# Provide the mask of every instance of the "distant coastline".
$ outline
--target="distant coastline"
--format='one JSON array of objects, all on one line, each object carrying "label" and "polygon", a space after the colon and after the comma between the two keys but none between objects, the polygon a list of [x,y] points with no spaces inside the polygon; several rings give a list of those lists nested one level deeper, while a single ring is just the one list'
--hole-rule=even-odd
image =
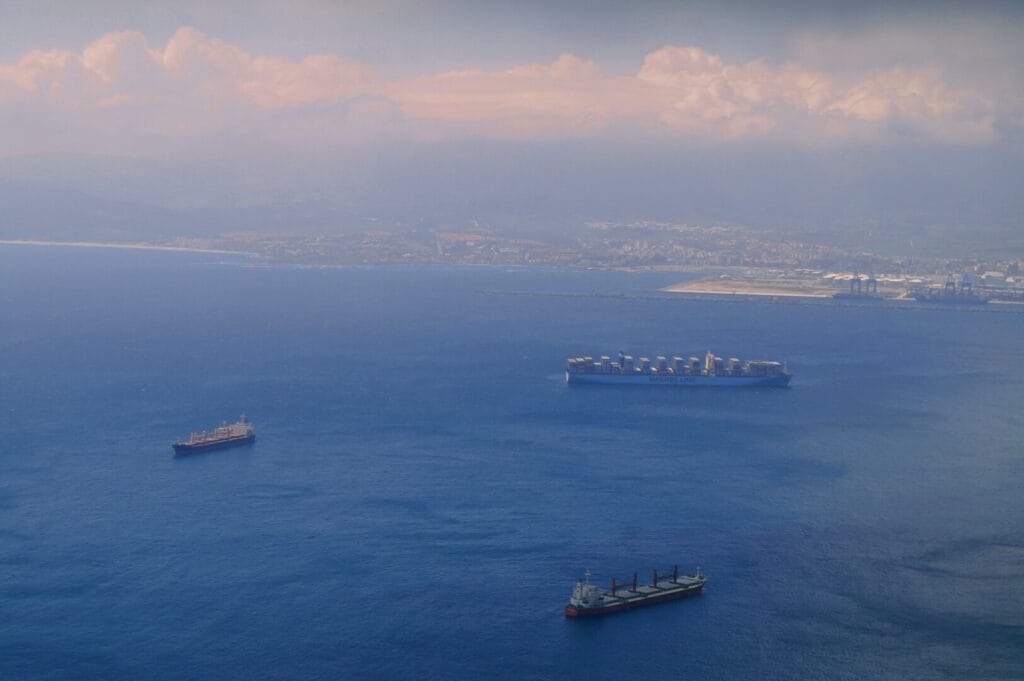
[{"label": "distant coastline", "polygon": [[712,280],[704,279],[671,285],[660,289],[665,292],[701,295],[727,295],[771,297],[813,298],[817,299],[830,298],[836,290],[809,284],[803,285],[789,284],[785,286],[773,285],[769,282],[763,282],[743,281],[731,279],[725,280]]},{"label": "distant coastline", "polygon": [[12,240],[6,240],[0,239],[0,245],[41,246],[87,248],[161,251],[240,255],[251,255],[248,253],[237,251],[218,249],[138,243],[99,242],[79,241]]}]

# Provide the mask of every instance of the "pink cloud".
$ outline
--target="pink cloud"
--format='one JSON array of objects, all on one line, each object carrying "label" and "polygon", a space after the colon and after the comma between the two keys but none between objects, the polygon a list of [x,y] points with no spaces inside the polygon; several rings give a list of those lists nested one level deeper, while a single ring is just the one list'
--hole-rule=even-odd
[{"label": "pink cloud", "polygon": [[873,74],[843,91],[824,111],[838,113],[844,118],[870,124],[877,124],[896,121],[922,131],[937,139],[953,142],[990,142],[996,139],[992,102],[966,89],[956,89],[943,82],[936,70],[908,71],[897,68]]},{"label": "pink cloud", "polygon": [[135,96],[209,97],[216,99],[241,99],[258,108],[277,109],[298,106],[318,101],[334,101],[371,92],[375,79],[372,69],[361,65],[349,64],[331,55],[314,55],[297,62],[279,58],[255,56],[190,28],[182,28],[170,39],[163,50],[150,49],[143,34],[130,31],[109,34],[88,45],[81,54],[63,51],[31,52],[13,65],[0,65],[0,85],[8,97],[16,94],[45,96],[57,92],[66,95],[73,90],[77,105],[110,104],[112,95],[121,95],[117,101],[126,101]]},{"label": "pink cloud", "polygon": [[395,102],[403,113],[412,119],[454,125],[467,126],[475,130],[504,135],[526,135],[557,131],[568,132],[600,129],[621,116],[635,87],[631,80],[605,77],[596,63],[583,61],[572,55],[563,55],[549,65],[529,64],[496,71],[471,70],[455,71],[389,83],[382,90],[383,94]]},{"label": "pink cloud", "polygon": [[696,46],[667,46],[649,53],[634,76],[605,75],[599,65],[566,53],[550,64],[524,64],[496,70],[466,69],[385,82],[367,65],[350,63],[330,54],[312,55],[297,61],[251,53],[190,28],[182,28],[160,49],[149,46],[142,33],[128,31],[104,35],[79,53],[58,50],[29,52],[13,64],[0,64],[0,107],[32,107],[79,127],[170,138],[241,130],[273,135],[277,130],[294,139],[303,130],[303,121],[314,122],[319,134],[342,139],[356,126],[449,135],[469,134],[508,137],[595,135],[607,130],[716,138],[775,137],[809,142],[886,136],[894,125],[943,142],[986,143],[996,138],[992,101],[971,90],[949,85],[936,70],[892,69],[839,78],[792,63],[773,65],[758,60],[734,65]]},{"label": "pink cloud", "polygon": [[314,55],[297,62],[271,57],[255,57],[238,48],[209,37],[191,28],[182,28],[171,38],[161,56],[165,71],[177,81],[191,87],[195,93],[223,96],[233,95],[244,99],[261,109],[282,109],[322,101],[334,102],[372,92],[376,81],[373,70],[365,66],[347,63],[331,55]]}]

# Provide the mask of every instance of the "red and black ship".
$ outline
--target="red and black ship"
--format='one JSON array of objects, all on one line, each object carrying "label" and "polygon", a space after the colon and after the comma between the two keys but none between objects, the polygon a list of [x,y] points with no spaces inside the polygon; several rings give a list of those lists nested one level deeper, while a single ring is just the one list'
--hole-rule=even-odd
[{"label": "red and black ship", "polygon": [[252,425],[243,414],[237,423],[231,424],[223,424],[210,433],[204,431],[200,433],[192,433],[188,441],[177,441],[171,446],[176,454],[187,454],[251,444],[255,442],[255,433]]}]

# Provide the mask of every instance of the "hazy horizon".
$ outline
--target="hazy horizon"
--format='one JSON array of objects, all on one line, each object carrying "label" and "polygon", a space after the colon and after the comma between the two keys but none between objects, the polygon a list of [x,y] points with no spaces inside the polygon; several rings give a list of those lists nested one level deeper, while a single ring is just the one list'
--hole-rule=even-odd
[{"label": "hazy horizon", "polygon": [[344,231],[375,223],[455,227],[477,221],[523,231],[570,229],[584,221],[658,219],[798,231],[838,231],[873,225],[897,240],[935,232],[950,235],[949,250],[1016,245],[1022,205],[1015,179],[1024,167],[1023,11],[1012,3],[867,5],[859,9],[795,2],[770,10],[751,4],[677,3],[516,5],[428,2],[375,4],[310,2],[288,9],[276,3],[178,3],[174,10],[107,1],[78,6],[14,2],[0,9],[0,16],[14,37],[0,51],[0,196],[8,208],[0,222],[0,237],[106,236],[124,239],[231,231]]}]

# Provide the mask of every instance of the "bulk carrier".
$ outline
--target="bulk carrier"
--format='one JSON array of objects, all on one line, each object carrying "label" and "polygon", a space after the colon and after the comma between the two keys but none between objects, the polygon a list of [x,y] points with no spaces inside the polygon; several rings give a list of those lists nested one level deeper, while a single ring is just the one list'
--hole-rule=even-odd
[{"label": "bulk carrier", "polygon": [[652,584],[638,586],[636,573],[624,583],[611,579],[610,591],[605,591],[590,582],[590,571],[585,572],[585,581],[578,581],[575,585],[569,602],[565,607],[565,617],[570,618],[599,616],[691,596],[701,592],[708,578],[698,570],[694,575],[678,575],[678,566],[674,566],[671,572],[659,576],[656,570],[652,571]]},{"label": "bulk carrier", "polygon": [[785,363],[771,360],[751,360],[743,362],[736,357],[725,359],[708,352],[703,361],[696,357],[690,358],[658,356],[653,360],[643,356],[637,359],[620,352],[617,361],[612,361],[609,356],[602,356],[596,361],[591,356],[568,358],[566,366],[566,380],[568,384],[629,384],[697,386],[754,386],[785,387],[790,383],[791,375]]},{"label": "bulk carrier", "polygon": [[245,445],[255,442],[255,433],[252,425],[243,414],[235,424],[224,424],[218,427],[211,433],[204,431],[200,433],[192,433],[188,441],[177,441],[171,446],[176,454],[186,454]]}]

